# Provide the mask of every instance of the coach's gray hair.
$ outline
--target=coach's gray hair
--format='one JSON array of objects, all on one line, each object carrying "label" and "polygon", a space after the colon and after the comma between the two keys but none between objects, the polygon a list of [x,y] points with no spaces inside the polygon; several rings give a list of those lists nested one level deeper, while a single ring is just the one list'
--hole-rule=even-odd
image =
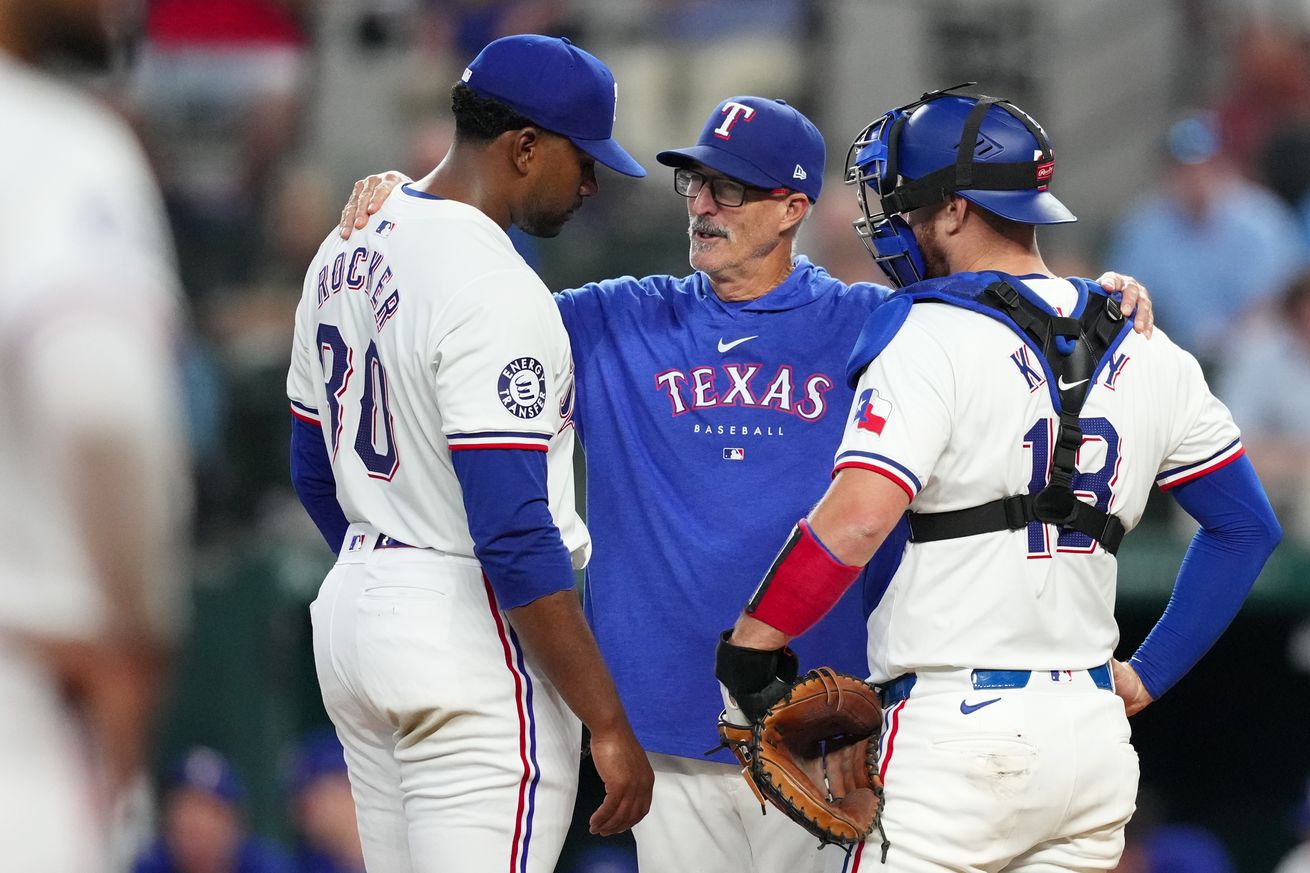
[{"label": "coach's gray hair", "polygon": [[793,259],[799,254],[799,239],[801,230],[804,224],[809,218],[814,206],[812,202],[810,206],[802,217],[791,230],[792,235],[791,248],[791,254]]}]

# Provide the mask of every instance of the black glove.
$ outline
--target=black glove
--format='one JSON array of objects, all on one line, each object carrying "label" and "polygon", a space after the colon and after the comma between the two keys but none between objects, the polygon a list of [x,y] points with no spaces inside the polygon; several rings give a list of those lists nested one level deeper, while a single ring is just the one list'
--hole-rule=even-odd
[{"label": "black glove", "polygon": [[788,647],[765,651],[741,647],[728,643],[732,630],[723,631],[716,649],[715,675],[735,701],[745,716],[753,722],[758,721],[767,709],[784,695],[798,675],[799,662],[795,652]]}]

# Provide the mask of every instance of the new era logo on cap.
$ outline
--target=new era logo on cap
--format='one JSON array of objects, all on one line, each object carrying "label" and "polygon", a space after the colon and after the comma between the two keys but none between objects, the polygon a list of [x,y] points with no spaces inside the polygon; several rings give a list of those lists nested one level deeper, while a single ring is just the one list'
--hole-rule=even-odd
[{"label": "new era logo on cap", "polygon": [[695,146],[659,152],[656,159],[667,166],[680,167],[699,164],[754,187],[767,189],[784,188],[805,194],[812,201],[817,199],[821,189],[826,149],[820,132],[804,115],[783,101],[742,95],[722,101],[710,115]]}]

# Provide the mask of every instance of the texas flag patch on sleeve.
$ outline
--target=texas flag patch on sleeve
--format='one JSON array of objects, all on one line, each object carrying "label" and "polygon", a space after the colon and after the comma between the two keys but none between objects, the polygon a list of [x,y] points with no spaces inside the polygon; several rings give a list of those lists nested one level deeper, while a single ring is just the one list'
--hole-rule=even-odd
[{"label": "texas flag patch on sleeve", "polygon": [[853,420],[858,429],[870,432],[876,435],[881,434],[892,412],[893,406],[890,401],[880,396],[876,389],[866,389],[860,396],[855,416]]}]

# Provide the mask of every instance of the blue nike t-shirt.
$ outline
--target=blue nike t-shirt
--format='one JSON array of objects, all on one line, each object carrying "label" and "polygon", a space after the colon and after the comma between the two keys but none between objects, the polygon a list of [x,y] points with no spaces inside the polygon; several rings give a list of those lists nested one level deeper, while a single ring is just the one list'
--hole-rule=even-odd
[{"label": "blue nike t-shirt", "polygon": [[[712,664],[719,633],[732,625],[794,526],[824,494],[853,398],[845,378],[846,362],[867,316],[890,292],[882,286],[864,283],[847,286],[801,256],[786,281],[760,299],[728,304],[715,297],[706,275],[623,277],[556,294],[573,349],[576,385],[575,423],[587,458],[587,522],[595,543],[585,591],[585,610],[639,739],[647,751],[696,758],[718,743],[716,722],[722,703]],[[823,665],[866,676],[866,620],[900,559],[904,544],[903,524],[830,614],[795,644],[803,670]],[[732,761],[722,751],[713,760]]]}]

